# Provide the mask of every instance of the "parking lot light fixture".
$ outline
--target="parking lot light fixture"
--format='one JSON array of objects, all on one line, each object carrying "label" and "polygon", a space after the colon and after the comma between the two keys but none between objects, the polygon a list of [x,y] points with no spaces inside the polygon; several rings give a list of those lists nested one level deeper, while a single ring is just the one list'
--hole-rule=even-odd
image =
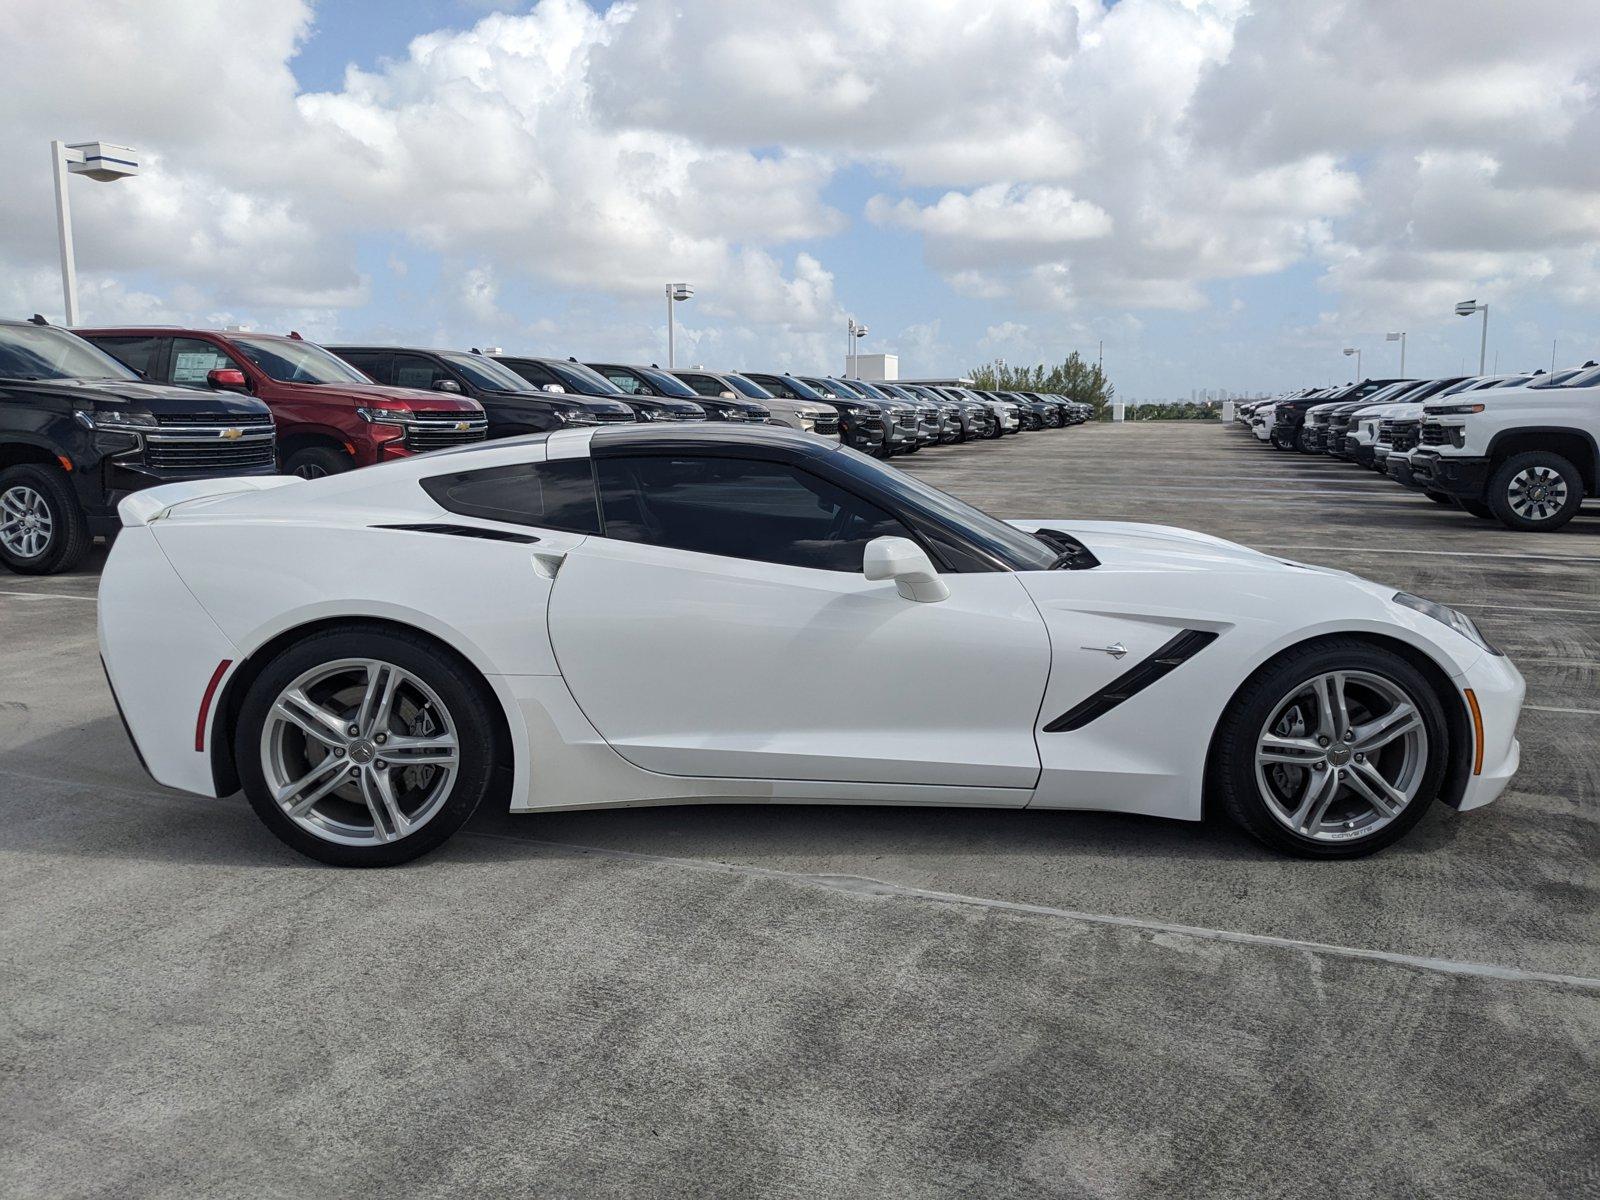
[{"label": "parking lot light fixture", "polygon": [[674,303],[689,300],[694,294],[694,288],[688,283],[669,283],[665,287],[667,310],[668,354],[668,370],[675,366],[675,342]]},{"label": "parking lot light fixture", "polygon": [[101,142],[65,144],[59,140],[51,140],[51,151],[64,298],[65,324],[70,327],[78,323],[77,288],[67,180],[68,173],[82,175],[99,182],[109,182],[139,174],[137,154],[129,147]]},{"label": "parking lot light fixture", "polygon": [[1485,302],[1480,304],[1474,300],[1465,300],[1458,303],[1455,307],[1455,314],[1459,316],[1470,316],[1477,312],[1482,312],[1482,326],[1480,342],[1480,358],[1479,375],[1484,375],[1486,363],[1487,327],[1489,305]]},{"label": "parking lot light fixture", "polygon": [[1362,379],[1361,356],[1361,351],[1357,348],[1344,348],[1342,352],[1345,356],[1355,356],[1356,360],[1356,383]]},{"label": "parking lot light fixture", "polygon": [[851,361],[855,363],[855,378],[860,379],[858,339],[865,338],[869,328],[863,324],[857,324],[851,317],[847,324],[847,353],[845,367],[845,377],[849,379]]},{"label": "parking lot light fixture", "polygon": [[1396,341],[1400,342],[1400,354],[1399,375],[1401,379],[1405,377],[1406,331],[1386,333],[1386,341]]}]

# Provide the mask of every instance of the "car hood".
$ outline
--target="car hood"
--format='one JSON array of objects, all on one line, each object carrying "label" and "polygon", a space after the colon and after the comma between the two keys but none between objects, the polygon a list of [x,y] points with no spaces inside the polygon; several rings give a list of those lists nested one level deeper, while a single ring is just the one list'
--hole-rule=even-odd
[{"label": "car hood", "polygon": [[482,409],[477,402],[459,394],[375,384],[341,384],[289,384],[280,386],[304,389],[304,394],[313,398],[347,401],[357,405],[376,407],[401,407],[420,411],[478,413]]},{"label": "car hood", "polygon": [[1029,519],[1006,522],[1030,532],[1044,527],[1070,534],[1091,551],[1104,567],[1120,570],[1214,571],[1220,567],[1231,570],[1275,573],[1313,571],[1324,575],[1360,580],[1350,573],[1286,560],[1217,537],[1180,528],[1138,523],[1096,521]]},{"label": "car hood", "polygon": [[132,380],[68,380],[33,380],[25,385],[30,392],[51,393],[84,403],[115,404],[142,408],[155,415],[179,415],[199,412],[225,414],[258,415],[269,410],[259,399],[232,392],[207,389],[196,389]]}]

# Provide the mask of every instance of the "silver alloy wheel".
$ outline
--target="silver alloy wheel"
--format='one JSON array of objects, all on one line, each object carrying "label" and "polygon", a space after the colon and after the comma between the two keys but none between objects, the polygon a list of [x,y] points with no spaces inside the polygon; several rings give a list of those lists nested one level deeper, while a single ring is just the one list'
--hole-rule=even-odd
[{"label": "silver alloy wheel", "polygon": [[433,818],[449,799],[459,772],[459,745],[454,720],[436,693],[421,678],[389,662],[355,657],[322,664],[300,675],[277,695],[263,728],[260,749],[264,778],[275,800],[292,821],[321,839],[345,845],[371,846],[391,842],[415,832]]},{"label": "silver alloy wheel", "polygon": [[1528,520],[1542,520],[1560,513],[1568,498],[1568,488],[1566,482],[1559,473],[1547,467],[1533,465],[1523,469],[1509,482],[1507,499],[1512,509],[1518,516]]},{"label": "silver alloy wheel", "polygon": [[1315,841],[1340,842],[1369,836],[1396,820],[1415,800],[1428,766],[1428,738],[1419,705],[1395,682],[1367,671],[1330,671],[1294,686],[1273,708],[1258,737],[1255,755],[1257,787],[1271,815],[1292,832]]},{"label": "silver alloy wheel", "polygon": [[330,473],[319,465],[312,463],[303,463],[293,471],[293,475],[308,480],[325,477]]},{"label": "silver alloy wheel", "polygon": [[0,544],[17,557],[27,559],[36,558],[45,553],[53,539],[53,518],[45,498],[38,491],[19,483],[7,490],[0,498]]}]

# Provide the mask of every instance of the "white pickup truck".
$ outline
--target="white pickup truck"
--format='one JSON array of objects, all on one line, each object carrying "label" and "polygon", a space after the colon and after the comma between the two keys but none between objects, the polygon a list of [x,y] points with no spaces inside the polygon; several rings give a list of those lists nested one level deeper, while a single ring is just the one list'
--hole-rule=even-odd
[{"label": "white pickup truck", "polygon": [[1414,486],[1453,497],[1464,509],[1482,517],[1497,519],[1511,529],[1543,532],[1560,528],[1576,515],[1585,497],[1600,494],[1600,368],[1588,363],[1587,369],[1514,388],[1496,388],[1439,398],[1424,405],[1419,445],[1408,456]]}]

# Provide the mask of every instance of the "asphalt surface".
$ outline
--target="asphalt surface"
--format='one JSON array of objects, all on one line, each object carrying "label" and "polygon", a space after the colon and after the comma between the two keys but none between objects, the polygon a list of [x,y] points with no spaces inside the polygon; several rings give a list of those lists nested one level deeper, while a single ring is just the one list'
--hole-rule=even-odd
[{"label": "asphalt surface", "polygon": [[161,789],[142,775],[119,728],[94,650],[95,569],[42,581],[0,574],[0,1190],[7,1196],[559,1196],[1572,1196],[1600,1194],[1600,831],[1600,519],[1589,513],[1557,535],[1518,535],[1413,495],[1351,466],[1279,453],[1216,425],[1088,426],[918,454],[907,468],[999,515],[1126,519],[1185,526],[1382,580],[1468,610],[1529,677],[1522,772],[1497,804],[1463,816],[1437,805],[1402,845],[1358,863],[1313,864],[1279,858],[1229,828],[1090,814],[889,809],[709,807],[518,817],[484,812],[438,854],[401,870],[344,873],[303,861],[266,834],[240,798],[206,801]]}]

